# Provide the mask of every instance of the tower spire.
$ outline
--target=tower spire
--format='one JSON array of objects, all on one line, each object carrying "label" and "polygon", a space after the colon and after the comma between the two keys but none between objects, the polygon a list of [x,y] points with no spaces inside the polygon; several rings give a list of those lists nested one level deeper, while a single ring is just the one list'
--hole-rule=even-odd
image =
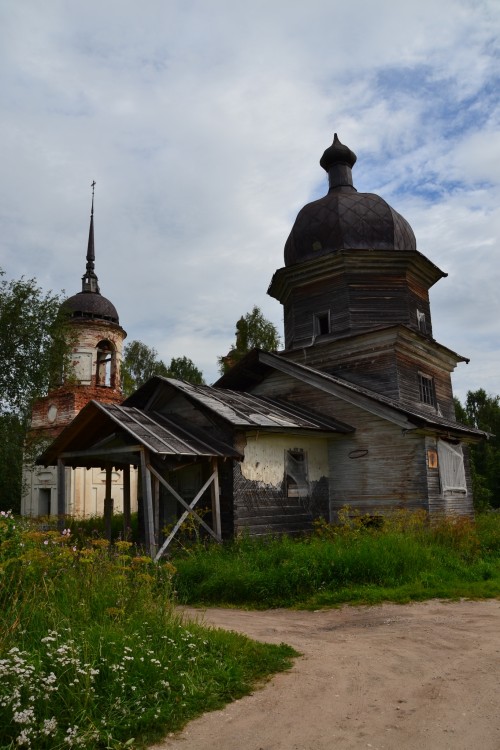
[{"label": "tower spire", "polygon": [[96,183],[95,180],[91,183],[92,191],[92,196],[90,222],[89,235],[86,259],[86,271],[82,279],[82,292],[100,293],[97,276],[95,272],[95,258],[94,235],[94,225],[93,221],[94,211],[94,192]]}]

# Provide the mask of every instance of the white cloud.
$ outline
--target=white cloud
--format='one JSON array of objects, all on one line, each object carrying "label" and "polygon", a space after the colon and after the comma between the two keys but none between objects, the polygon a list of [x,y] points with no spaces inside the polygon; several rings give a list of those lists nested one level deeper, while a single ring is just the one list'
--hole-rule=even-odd
[{"label": "white cloud", "polygon": [[36,275],[42,287],[77,292],[84,267],[92,179],[96,180],[96,266],[103,293],[112,300],[129,335],[156,347],[164,359],[187,354],[212,381],[216,376],[216,357],[230,348],[236,319],[257,304],[282,330],[281,307],[265,295],[272,273],[283,263],[283,247],[299,207],[325,190],[326,180],[317,162],[335,132],[359,155],[353,178],[358,189],[379,192],[414,225],[420,250],[451,274],[432,291],[434,332],[440,342],[474,359],[454,381],[499,392],[497,322],[500,316],[498,245],[500,135],[498,89],[498,46],[500,19],[495,0],[422,0],[365,2],[259,0],[246,4],[220,0],[146,0],[139,6],[129,0],[69,4],[59,0],[44,4],[28,0],[0,8],[0,67],[3,73],[0,208],[2,251],[0,262],[9,276]]}]

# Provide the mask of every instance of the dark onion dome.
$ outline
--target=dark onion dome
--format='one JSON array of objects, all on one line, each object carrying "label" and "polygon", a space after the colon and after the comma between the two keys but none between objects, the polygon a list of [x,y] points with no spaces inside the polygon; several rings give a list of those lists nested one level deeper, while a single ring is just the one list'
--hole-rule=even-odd
[{"label": "dark onion dome", "polygon": [[72,319],[82,318],[108,321],[119,324],[118,314],[113,304],[106,298],[99,293],[93,292],[80,292],[66,300],[63,304],[64,308],[69,311]]},{"label": "dark onion dome", "polygon": [[319,164],[329,173],[329,193],[322,198],[306,205],[299,213],[285,245],[285,265],[288,266],[341,250],[391,250],[416,251],[416,239],[410,224],[380,196],[369,193],[358,193],[352,183],[352,167],[356,161],[356,155],[347,147],[341,143],[336,134],[333,143],[323,154]]}]

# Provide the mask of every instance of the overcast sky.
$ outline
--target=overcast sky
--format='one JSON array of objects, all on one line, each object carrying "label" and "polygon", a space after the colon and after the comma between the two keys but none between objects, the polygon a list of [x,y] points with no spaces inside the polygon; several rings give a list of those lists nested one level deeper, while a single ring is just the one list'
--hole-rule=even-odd
[{"label": "overcast sky", "polygon": [[217,378],[216,358],[233,344],[236,320],[257,304],[282,332],[282,306],[266,294],[273,272],[283,265],[283,247],[300,207],[327,192],[327,178],[317,162],[336,133],[359,157],[352,173],[357,190],[378,193],[412,224],[419,250],[450,275],[430,290],[435,339],[472,360],[456,369],[453,382],[458,396],[478,387],[500,394],[500,62],[500,3],[496,0],[250,0],[85,0],[0,0],[0,104],[1,110],[0,263],[9,278],[36,277],[41,287],[72,295],[80,290],[85,264],[92,180],[96,180],[95,211],[96,268],[102,293],[115,304],[129,340],[138,339],[156,348],[165,361],[184,354],[192,359],[210,383]]}]

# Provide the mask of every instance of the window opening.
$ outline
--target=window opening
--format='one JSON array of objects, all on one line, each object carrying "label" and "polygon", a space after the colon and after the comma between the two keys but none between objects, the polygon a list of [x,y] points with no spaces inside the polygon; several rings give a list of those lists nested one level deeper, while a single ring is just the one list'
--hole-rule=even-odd
[{"label": "window opening", "polygon": [[314,315],[314,337],[324,335],[330,333],[330,315],[328,311],[323,313],[319,313]]},{"label": "window opening", "polygon": [[114,363],[115,353],[112,344],[108,341],[101,341],[97,346],[96,384],[99,386],[105,386],[109,387],[113,385],[112,381],[114,376]]},{"label": "window opening", "polygon": [[287,450],[285,454],[285,468],[286,490],[287,497],[293,497],[304,498],[309,496],[308,470],[307,463],[307,454],[302,450]]},{"label": "window opening", "polygon": [[442,492],[455,491],[467,493],[467,488],[462,447],[460,444],[454,445],[443,440],[438,440],[437,448],[438,450],[439,468]]},{"label": "window opening", "polygon": [[423,334],[427,333],[426,318],[426,317],[425,313],[417,309],[417,324],[419,329]]},{"label": "window opening", "polygon": [[420,401],[431,406],[435,406],[435,398],[434,379],[430,376],[420,373],[418,375],[419,379],[419,383]]},{"label": "window opening", "polygon": [[50,516],[51,488],[38,488],[38,516]]}]

